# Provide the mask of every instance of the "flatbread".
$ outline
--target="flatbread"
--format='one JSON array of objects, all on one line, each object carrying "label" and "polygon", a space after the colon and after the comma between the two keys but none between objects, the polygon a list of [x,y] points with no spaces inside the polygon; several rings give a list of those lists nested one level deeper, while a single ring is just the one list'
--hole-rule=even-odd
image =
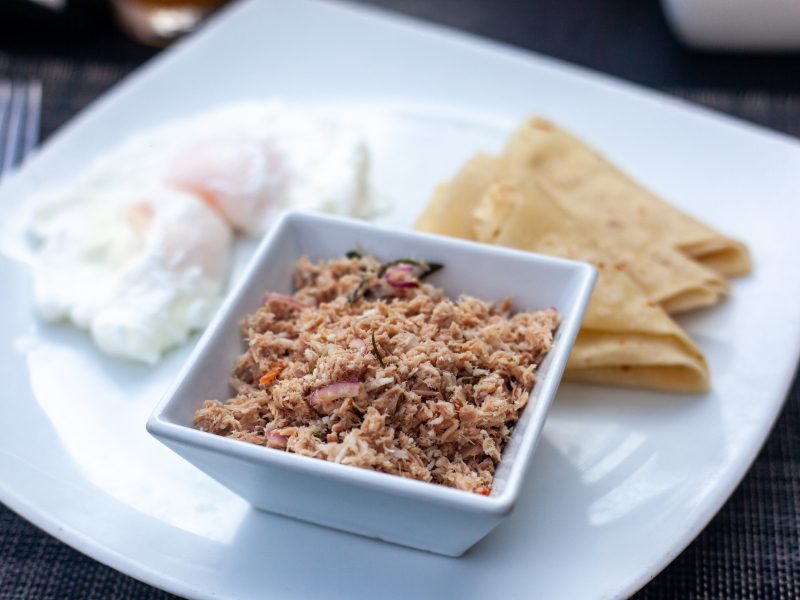
[{"label": "flatbread", "polygon": [[466,162],[456,176],[450,181],[441,183],[436,187],[432,198],[414,225],[417,230],[467,239],[474,239],[474,219],[472,213],[483,193],[493,182],[499,167],[498,159],[488,154],[479,153]]},{"label": "flatbread", "polygon": [[[545,120],[536,118],[527,122],[512,135],[502,155],[504,170],[525,174],[533,173],[539,182],[579,226],[592,233],[602,247],[617,260],[627,265],[629,273],[645,290],[649,298],[657,302],[671,314],[714,304],[729,293],[729,284],[720,272],[709,267],[722,265],[725,271],[740,271],[742,261],[747,259],[746,249],[740,244],[715,232],[651,194],[582,142]],[[738,264],[734,259],[734,249],[744,249]],[[704,264],[689,254],[687,248],[708,261]]]},{"label": "flatbread", "polygon": [[710,373],[702,353],[658,305],[647,298],[641,287],[626,274],[624,268],[597,246],[532,178],[526,178],[527,191],[514,183],[500,181],[502,166],[496,158],[483,154],[468,161],[452,180],[438,186],[432,199],[417,221],[416,229],[589,261],[596,265],[600,275],[581,330],[572,352],[566,373],[568,379],[614,385],[623,385],[684,392],[698,392],[708,390]]},{"label": "flatbread", "polygon": [[709,389],[709,370],[701,351],[661,307],[649,299],[640,286],[573,221],[535,180],[503,180],[502,175],[482,196],[475,209],[475,234],[479,241],[590,262],[598,268],[599,277],[580,332],[567,366],[566,377],[577,380],[685,392],[701,392]]},{"label": "flatbread", "polygon": [[[516,131],[506,147],[505,158],[527,163],[528,167],[534,170],[542,185],[561,202],[563,207],[579,221],[587,219],[596,224],[605,223],[612,238],[620,237],[614,228],[622,223],[628,231],[640,231],[642,236],[650,236],[683,253],[702,265],[728,277],[748,274],[751,268],[750,255],[745,245],[718,232],[674,207],[640,185],[595,150],[573,135],[544,119],[535,116]],[[618,223],[607,223],[610,214]],[[598,237],[605,237],[605,232]]]}]

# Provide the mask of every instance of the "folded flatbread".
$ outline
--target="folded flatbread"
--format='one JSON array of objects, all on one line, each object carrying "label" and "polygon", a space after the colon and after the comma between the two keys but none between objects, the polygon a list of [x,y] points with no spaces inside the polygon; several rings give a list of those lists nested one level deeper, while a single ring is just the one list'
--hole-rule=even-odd
[{"label": "folded flatbread", "polygon": [[489,154],[479,153],[464,164],[458,174],[451,180],[440,184],[435,188],[433,196],[423,213],[419,216],[415,224],[415,229],[461,238],[475,240],[473,212],[485,190],[492,184],[499,168],[499,160]]},{"label": "folded flatbread", "polygon": [[715,231],[670,205],[642,187],[583,142],[546,120],[533,117],[511,136],[501,158],[506,171],[534,173],[539,183],[573,219],[577,225],[585,229],[617,260],[626,263],[629,272],[644,288],[649,298],[659,303],[669,312],[678,312],[713,304],[729,292],[729,285],[724,277],[745,274],[750,270],[749,253],[744,245]]},{"label": "folded flatbread", "polygon": [[686,392],[697,392],[709,389],[708,367],[700,351],[659,306],[648,298],[641,287],[628,275],[624,266],[619,264],[594,242],[532,177],[517,177],[504,173],[502,162],[488,155],[477,155],[466,164],[453,180],[440,185],[415,226],[421,230],[503,245],[591,262],[599,268],[598,281],[567,368],[566,377],[576,380]]},{"label": "folded flatbread", "polygon": [[480,241],[589,262],[598,268],[599,276],[577,340],[567,366],[567,377],[576,380],[643,387],[673,391],[700,392],[709,389],[709,374],[707,364],[700,350],[658,304],[650,300],[639,285],[629,276],[624,267],[614,262],[558,205],[533,179],[504,181],[502,177],[483,194],[474,212],[476,237]]}]

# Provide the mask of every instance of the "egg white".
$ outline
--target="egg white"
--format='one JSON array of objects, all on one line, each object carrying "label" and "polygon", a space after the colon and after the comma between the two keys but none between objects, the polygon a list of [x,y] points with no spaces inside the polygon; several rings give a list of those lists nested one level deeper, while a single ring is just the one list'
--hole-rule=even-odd
[{"label": "egg white", "polygon": [[99,348],[111,355],[154,364],[166,349],[185,342],[190,333],[205,326],[218,306],[226,278],[232,239],[230,230],[217,214],[190,194],[165,187],[152,187],[140,191],[118,190],[112,194],[81,190],[80,200],[46,205],[35,216],[33,231],[41,243],[34,269],[34,301],[38,313],[47,320],[72,322],[77,327],[88,330]]},{"label": "egg white", "polygon": [[220,302],[228,275],[233,235],[239,233],[251,236],[264,232],[279,211],[292,207],[362,217],[375,213],[368,180],[369,156],[354,119],[341,114],[272,102],[236,104],[165,125],[134,137],[91,164],[71,182],[44,194],[28,226],[37,246],[34,274],[35,308],[45,320],[69,322],[88,331],[100,349],[112,355],[153,364],[167,351],[206,326]]}]

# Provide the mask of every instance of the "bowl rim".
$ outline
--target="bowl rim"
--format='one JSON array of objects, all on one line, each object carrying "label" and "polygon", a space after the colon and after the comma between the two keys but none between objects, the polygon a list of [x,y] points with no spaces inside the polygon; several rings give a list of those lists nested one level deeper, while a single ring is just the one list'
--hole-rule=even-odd
[{"label": "bowl rim", "polygon": [[[151,413],[146,423],[146,430],[164,444],[165,440],[223,455],[250,463],[276,467],[325,479],[332,479],[375,491],[386,492],[402,497],[476,513],[503,516],[512,510],[521,490],[521,485],[541,435],[546,417],[555,396],[597,278],[597,269],[588,263],[422,232],[389,228],[354,219],[296,210],[282,212],[269,232],[265,234],[239,279],[226,295],[221,305],[172,382]],[[499,493],[486,496],[445,486],[262,447],[202,431],[168,420],[164,414],[172,404],[180,400],[180,387],[204,356],[229,313],[235,310],[262,262],[269,260],[270,252],[286,228],[303,221],[314,223],[317,228],[332,225],[411,240],[419,239],[457,251],[467,249],[495,256],[499,260],[505,257],[517,257],[549,267],[573,270],[578,280],[571,310],[561,314],[562,319],[558,329],[559,342],[546,357],[550,360],[548,376],[538,380],[532,392],[537,394],[535,409],[544,412],[537,426],[529,428],[520,440],[515,460],[509,468],[507,480]]]}]

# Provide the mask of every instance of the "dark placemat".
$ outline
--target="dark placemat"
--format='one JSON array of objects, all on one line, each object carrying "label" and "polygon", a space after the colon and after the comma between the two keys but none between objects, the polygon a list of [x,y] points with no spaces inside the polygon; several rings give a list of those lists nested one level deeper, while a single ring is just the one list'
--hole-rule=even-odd
[{"label": "dark placemat", "polygon": [[22,58],[4,53],[0,50],[0,77],[11,78],[29,78],[41,80],[43,85],[42,106],[41,137],[43,141],[87,105],[137,67],[139,63],[107,63],[95,61],[75,61],[66,59],[46,58]]},{"label": "dark placemat", "polygon": [[[800,386],[796,381],[778,424],[748,475],[718,516],[687,550],[635,597],[640,600],[684,598],[726,598],[781,599],[800,598],[800,451],[795,432],[800,431]],[[37,598],[161,599],[173,597],[95,562],[47,535],[0,505],[0,600]],[[42,58],[14,59],[0,52],[0,76],[41,78],[44,87],[42,131],[44,138],[137,65],[133,64],[110,64],[94,61],[77,62]],[[669,89],[673,94],[800,137],[800,95],[759,92],[735,93],[725,91]]]}]

